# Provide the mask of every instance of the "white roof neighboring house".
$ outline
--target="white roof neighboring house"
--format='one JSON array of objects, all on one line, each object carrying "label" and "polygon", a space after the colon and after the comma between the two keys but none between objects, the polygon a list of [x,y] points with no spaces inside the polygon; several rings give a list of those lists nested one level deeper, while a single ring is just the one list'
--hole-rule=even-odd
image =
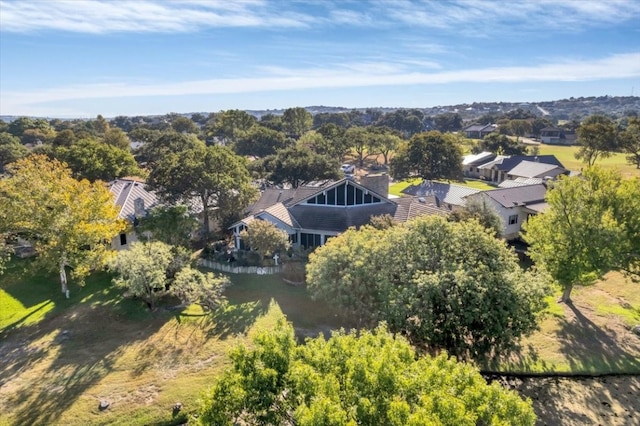
[{"label": "white roof neighboring house", "polygon": [[544,182],[544,178],[529,178],[517,177],[516,179],[510,180],[505,180],[497,186],[500,188],[507,188],[540,184]]},{"label": "white roof neighboring house", "polygon": [[475,164],[480,165],[485,164],[490,161],[496,158],[496,154],[486,151],[476,154],[470,154],[463,157],[463,163],[462,161],[463,166]]},{"label": "white roof neighboring house", "polygon": [[555,164],[550,164],[533,161],[523,160],[510,170],[508,172],[509,177],[538,178],[543,178],[548,177],[553,178],[559,175],[568,173],[568,171],[562,167]]}]

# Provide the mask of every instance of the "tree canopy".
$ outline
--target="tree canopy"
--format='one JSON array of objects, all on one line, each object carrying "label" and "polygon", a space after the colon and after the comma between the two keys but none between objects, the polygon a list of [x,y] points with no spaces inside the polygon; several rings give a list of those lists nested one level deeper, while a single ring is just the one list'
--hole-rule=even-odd
[{"label": "tree canopy", "polygon": [[262,257],[284,252],[290,247],[289,237],[286,231],[281,230],[272,223],[264,220],[255,220],[247,225],[247,229],[241,232],[241,236],[251,248],[259,252]]},{"label": "tree canopy", "polygon": [[104,143],[89,139],[85,139],[74,143],[70,147],[62,146],[57,147],[54,151],[54,156],[67,164],[76,178],[83,178],[93,181],[99,180],[108,181],[118,178],[128,176],[139,176],[143,173],[138,167],[134,157],[128,149],[123,149],[117,146]]},{"label": "tree canopy", "polygon": [[32,155],[8,165],[9,177],[0,180],[0,232],[19,235],[33,243],[38,256],[36,260],[35,267],[59,271],[63,293],[67,290],[66,267],[72,267],[72,276],[80,279],[86,276],[91,270],[101,267],[109,257],[111,239],[125,229],[125,223],[120,220],[111,194],[104,184],[100,183],[93,184],[86,180],[78,181],[72,177],[71,170],[57,160],[50,161],[46,156]]},{"label": "tree canopy", "polygon": [[294,188],[315,180],[331,179],[335,179],[340,176],[338,170],[339,165],[338,161],[327,156],[318,154],[313,151],[308,147],[298,144],[279,151],[275,154],[264,158],[261,164],[263,172],[267,174],[267,179],[276,184],[285,183],[290,183]]},{"label": "tree canopy", "polygon": [[236,217],[255,197],[256,191],[251,182],[245,159],[235,154],[229,148],[217,145],[205,146],[201,143],[188,146],[177,152],[166,151],[165,155],[156,163],[149,176],[148,185],[155,190],[165,199],[171,201],[188,201],[195,198],[201,203],[203,215],[203,230],[206,236],[210,231],[210,217],[216,217],[225,223]]},{"label": "tree canopy", "polygon": [[460,358],[483,359],[511,351],[520,337],[535,329],[538,315],[544,307],[544,296],[547,290],[545,278],[531,272],[522,272],[517,257],[502,241],[495,238],[476,221],[452,222],[437,216],[423,216],[407,223],[380,230],[366,226],[358,230],[351,229],[332,239],[312,253],[307,268],[307,285],[313,297],[324,299],[356,316],[362,325],[370,326],[385,320],[392,331],[402,333],[414,344],[432,350],[444,349]]},{"label": "tree canopy", "polygon": [[633,164],[640,170],[640,118],[634,117],[629,119],[627,127],[620,135],[620,144],[623,151],[627,154],[626,158],[629,164]]},{"label": "tree canopy", "polygon": [[402,144],[391,161],[390,166],[391,175],[398,180],[410,177],[421,177],[425,179],[449,179],[456,180],[462,178],[462,151],[454,137],[449,134],[444,134],[434,131],[414,135],[407,144]]},{"label": "tree canopy", "polygon": [[577,141],[580,146],[579,150],[575,155],[576,159],[582,160],[588,167],[593,166],[598,158],[608,158],[618,148],[617,139],[617,131],[615,123],[606,116],[598,115],[594,115],[589,117],[582,122],[577,130],[578,137]]},{"label": "tree canopy", "polygon": [[530,244],[529,253],[538,266],[545,268],[564,290],[562,300],[569,303],[571,291],[574,285],[589,285],[611,270],[621,270],[636,274],[640,272],[640,180],[636,178],[624,180],[618,172],[592,167],[585,170],[582,176],[562,177],[553,183],[545,196],[549,206],[544,213],[530,218],[523,226],[525,240]]},{"label": "tree canopy", "polygon": [[497,133],[491,133],[486,136],[475,146],[473,150],[475,153],[479,153],[483,151],[487,151],[503,155],[525,155],[527,152],[527,147],[524,145],[510,139],[508,136]]},{"label": "tree canopy", "polygon": [[427,357],[416,358],[413,348],[401,337],[392,335],[382,326],[371,332],[335,332],[327,341],[321,336],[300,345],[295,342],[293,327],[281,320],[273,330],[262,330],[255,335],[252,346],[239,345],[230,353],[232,365],[204,396],[198,418],[199,425],[259,424],[312,426],[321,425],[366,425],[415,426],[428,424],[449,425],[507,424],[534,425],[535,416],[530,402],[522,400],[515,392],[506,390],[496,383],[489,385],[474,367],[464,363],[459,363],[443,354],[435,358]]}]

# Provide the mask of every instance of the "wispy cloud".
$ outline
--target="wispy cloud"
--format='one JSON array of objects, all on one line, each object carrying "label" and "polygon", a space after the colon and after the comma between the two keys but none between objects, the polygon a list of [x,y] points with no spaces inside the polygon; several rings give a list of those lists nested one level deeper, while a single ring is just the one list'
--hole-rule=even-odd
[{"label": "wispy cloud", "polygon": [[306,27],[312,20],[311,16],[293,11],[279,11],[274,9],[271,3],[259,0],[253,1],[242,0],[226,1],[176,1],[172,2],[143,0],[119,1],[88,0],[14,1],[4,0],[0,2],[0,26],[4,32],[28,32],[44,30],[55,30],[85,33],[136,32],[190,32],[209,27]]},{"label": "wispy cloud", "polygon": [[368,87],[402,85],[437,85],[451,83],[491,83],[591,81],[640,77],[640,52],[612,56],[596,60],[559,62],[530,67],[504,67],[435,72],[410,72],[405,65],[381,64],[349,64],[342,66],[308,69],[269,68],[270,75],[265,77],[203,80],[163,84],[98,84],[70,86],[30,92],[5,92],[1,99],[0,110],[16,114],[35,105],[81,99],[94,99],[160,96],[175,96],[213,94],[225,94],[331,88]]},{"label": "wispy cloud", "polygon": [[548,28],[572,30],[633,20],[640,18],[640,3],[636,0],[553,0],[520,1],[488,0],[366,0],[352,2],[336,1],[305,2],[258,0],[184,0],[180,1],[136,0],[119,1],[115,0],[0,0],[0,29],[9,32],[26,32],[53,30],[96,34],[118,32],[194,32],[206,28],[234,27],[287,28],[305,28],[323,26],[373,27],[386,28],[403,25],[449,31],[470,35],[483,35],[503,30],[502,24],[518,24],[520,30],[526,32]]}]

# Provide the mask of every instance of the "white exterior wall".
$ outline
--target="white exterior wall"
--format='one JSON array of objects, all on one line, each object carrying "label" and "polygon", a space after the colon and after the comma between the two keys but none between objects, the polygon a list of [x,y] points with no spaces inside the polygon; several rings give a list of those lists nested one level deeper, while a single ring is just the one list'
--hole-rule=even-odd
[{"label": "white exterior wall", "polygon": [[132,243],[138,241],[137,233],[133,232],[127,232],[125,233],[126,237],[126,243],[127,244],[123,245],[120,244],[121,240],[120,234],[119,234],[115,237],[112,240],[111,245],[114,250],[119,250],[128,249]]},{"label": "white exterior wall", "polygon": [[[510,240],[518,238],[521,230],[522,225],[526,220],[528,216],[528,213],[524,211],[523,207],[517,206],[510,208],[506,208],[487,196],[480,194],[484,199],[489,201],[501,217],[503,222],[503,238]],[[517,223],[513,224],[509,224],[509,217],[512,215],[517,215],[518,217]]]}]

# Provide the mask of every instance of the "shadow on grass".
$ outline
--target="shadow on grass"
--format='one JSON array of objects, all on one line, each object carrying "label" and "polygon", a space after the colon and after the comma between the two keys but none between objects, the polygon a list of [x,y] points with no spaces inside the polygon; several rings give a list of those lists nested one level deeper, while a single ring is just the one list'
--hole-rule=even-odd
[{"label": "shadow on grass", "polygon": [[[117,291],[112,288],[109,275],[96,273],[83,287],[72,285],[71,290],[72,298],[67,300],[59,292],[53,297],[47,293],[31,300],[41,298],[55,304],[37,323],[24,325],[25,318],[4,328],[0,345],[0,369],[3,373],[1,387],[19,375],[19,380],[12,383],[16,389],[5,400],[5,414],[9,414],[13,424],[55,424],[61,415],[71,407],[79,397],[111,371],[115,363],[127,345],[146,339],[157,331],[171,316],[150,315],[142,303],[132,300],[122,299]],[[23,301],[30,296],[24,295],[45,285],[54,289],[57,283],[54,275],[44,281],[3,283],[3,289]],[[44,358],[50,358],[50,363],[37,363]],[[94,410],[98,412],[98,398]]]},{"label": "shadow on grass", "polygon": [[611,330],[605,330],[596,324],[583,314],[579,308],[572,303],[566,305],[574,315],[573,319],[562,318],[561,323],[561,329],[558,334],[561,344],[561,351],[566,357],[572,371],[578,372],[605,373],[631,373],[640,374],[640,360],[637,354],[632,354],[620,346],[621,339]]}]

